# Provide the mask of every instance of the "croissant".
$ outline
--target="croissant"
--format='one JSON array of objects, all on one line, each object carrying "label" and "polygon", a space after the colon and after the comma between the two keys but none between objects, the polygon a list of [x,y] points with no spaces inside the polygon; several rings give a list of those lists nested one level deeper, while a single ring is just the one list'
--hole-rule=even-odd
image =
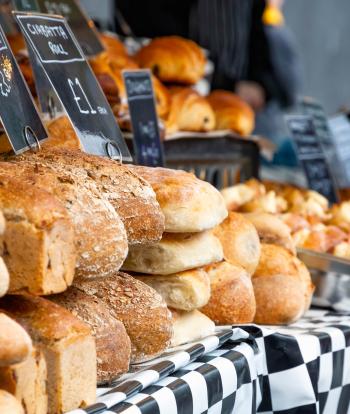
[{"label": "croissant", "polygon": [[148,68],[162,81],[190,85],[199,81],[204,75],[206,60],[205,56],[201,48],[195,43],[189,40],[176,36],[169,36],[153,39],[148,45],[141,48],[135,57],[139,65],[143,68]]},{"label": "croissant", "polygon": [[242,100],[236,95],[230,92],[221,90],[215,90],[209,95],[208,99],[215,113],[216,121],[216,129],[229,129],[243,136],[249,135],[253,132],[255,124],[255,118],[254,113],[250,106]]},{"label": "croissant", "polygon": [[201,96],[195,91],[189,88],[181,88],[183,89],[177,90],[173,93],[169,115],[166,124],[166,132],[169,134],[180,130],[185,131],[207,132],[213,130],[215,126],[215,116],[211,107],[206,98]]}]

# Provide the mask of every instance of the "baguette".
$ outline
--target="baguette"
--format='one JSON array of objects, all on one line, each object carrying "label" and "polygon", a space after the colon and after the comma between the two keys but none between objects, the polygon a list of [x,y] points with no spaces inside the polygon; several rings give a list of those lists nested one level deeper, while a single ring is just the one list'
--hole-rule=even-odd
[{"label": "baguette", "polygon": [[[14,174],[32,187],[47,188],[49,192],[59,199],[65,207],[74,226],[75,234],[75,245],[77,253],[77,260],[75,277],[93,277],[99,275],[108,275],[119,269],[127,254],[127,241],[124,227],[119,217],[109,202],[99,195],[96,187],[92,181],[86,182],[84,175],[71,172],[65,172],[63,168],[59,170],[31,159],[23,155],[8,162],[0,162],[0,174],[6,177]],[[27,210],[31,209],[31,201],[27,200]],[[24,199],[20,202],[24,205]]]},{"label": "baguette", "polygon": [[23,361],[23,362],[5,367],[0,367],[0,388],[14,395],[18,401],[21,401],[25,410],[25,414],[48,414],[48,399],[46,383],[47,381],[47,367],[43,353],[37,349],[33,348],[28,358]]},{"label": "baguette", "polygon": [[32,343],[29,336],[21,326],[6,315],[0,312],[0,367],[16,364],[26,359],[32,350]]},{"label": "baguette", "polygon": [[11,295],[0,299],[0,307],[24,327],[31,336],[36,347],[44,354],[48,370],[47,386],[48,394],[48,414],[58,414],[91,404],[96,400],[96,353],[95,342],[87,325],[81,322],[65,309],[41,297]]},{"label": "baguette", "polygon": [[150,246],[136,246],[130,247],[129,254],[123,265],[123,269],[135,272],[160,275],[168,275],[203,266],[223,259],[223,255],[222,248],[218,239],[209,231],[206,231],[201,233],[173,234],[169,233],[164,235],[163,239],[157,244]]},{"label": "baguette", "polygon": [[129,366],[131,349],[130,340],[127,334],[123,323],[113,317],[103,301],[93,296],[88,295],[75,287],[72,287],[64,293],[50,296],[49,299],[68,310],[75,316],[90,327],[96,342],[97,364],[97,380],[100,384],[112,381],[122,374],[128,372]]},{"label": "baguette", "polygon": [[222,222],[228,215],[224,200],[220,193],[210,184],[197,178],[193,175],[184,171],[161,168],[155,168],[140,166],[130,166],[131,169],[150,183],[154,190],[161,208],[165,216],[165,231],[171,233],[185,233],[200,232],[212,228]]},{"label": "baguette", "polygon": [[3,390],[0,390],[0,413],[3,414],[24,414],[23,408],[18,400],[11,394]]},{"label": "baguette", "polygon": [[172,333],[172,327],[171,316],[163,299],[155,290],[128,275],[124,273],[118,273],[113,276],[106,278],[97,278],[93,280],[82,280],[75,283],[76,287],[89,295],[93,295],[103,301],[107,306],[113,316],[123,322],[131,341],[131,362],[133,363],[145,361],[153,358],[161,354],[169,345]]},{"label": "baguette", "polygon": [[210,295],[210,281],[207,273],[201,268],[190,270],[165,276],[159,275],[145,275],[135,274],[134,276],[139,280],[156,290],[163,298],[169,307],[179,310],[190,311],[202,307],[209,301]]},{"label": "baguette", "polygon": [[[113,206],[122,220],[126,230],[129,244],[147,244],[159,241],[164,230],[164,217],[157,202],[155,194],[150,185],[127,167],[109,159],[67,149],[49,149],[38,153],[28,152],[20,156],[21,161],[39,162],[60,172],[67,171],[72,177],[81,176],[83,185],[95,186],[98,193],[103,195]],[[18,155],[14,160],[19,160]]]},{"label": "baguette", "polygon": [[[0,163],[0,206],[6,218],[6,227],[5,232],[1,232],[0,239],[1,252],[10,275],[10,292],[26,291],[34,294],[41,295],[60,292],[64,290],[72,283],[76,261],[76,253],[74,243],[74,233],[72,221],[62,203],[55,197],[43,189],[38,188],[27,182],[11,178],[19,172],[16,166],[9,164],[4,168],[5,163]],[[0,274],[5,276],[6,270],[1,264]]]}]

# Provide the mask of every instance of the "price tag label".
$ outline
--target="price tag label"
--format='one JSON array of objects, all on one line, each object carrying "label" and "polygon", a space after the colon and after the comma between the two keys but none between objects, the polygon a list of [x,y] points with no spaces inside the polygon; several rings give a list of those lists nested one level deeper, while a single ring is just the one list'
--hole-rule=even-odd
[{"label": "price tag label", "polygon": [[96,55],[102,52],[105,49],[100,41],[93,22],[88,17],[78,3],[74,0],[61,0],[57,1],[45,0],[12,0],[17,11],[31,11],[49,14],[62,15],[67,20],[85,55],[90,56]]},{"label": "price tag label", "polygon": [[335,183],[322,148],[319,137],[316,132],[312,117],[308,116],[300,116],[296,115],[287,117],[287,123],[294,141],[298,157],[307,179],[309,188],[318,192],[325,196],[332,204],[338,201],[338,197]]},{"label": "price tag label", "polygon": [[29,148],[39,146],[41,141],[48,137],[32,98],[11,50],[10,49],[2,28],[0,28],[0,118],[11,144],[13,149],[17,154],[29,149]]},{"label": "price tag label", "polygon": [[36,13],[29,13],[13,12],[28,45],[35,54],[51,85],[68,115],[73,125],[85,151],[92,154],[132,161],[131,157],[113,113],[105,97],[72,32],[63,17],[44,15]]},{"label": "price tag label", "polygon": [[150,71],[148,70],[136,70],[132,71],[123,71],[123,76],[126,89],[133,133],[133,141],[136,160],[138,164],[155,167],[164,165],[163,147],[161,143],[155,104],[154,94]]}]

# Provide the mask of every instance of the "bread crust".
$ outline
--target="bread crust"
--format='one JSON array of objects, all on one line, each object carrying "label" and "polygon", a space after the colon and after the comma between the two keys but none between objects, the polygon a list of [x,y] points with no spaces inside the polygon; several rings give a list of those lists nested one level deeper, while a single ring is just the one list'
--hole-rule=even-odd
[{"label": "bread crust", "polygon": [[255,317],[256,306],[254,292],[250,276],[242,267],[234,265],[225,261],[216,264],[210,265],[205,268],[210,278],[211,294],[208,304],[202,308],[200,310],[217,324],[225,325],[230,324],[251,323]]},{"label": "bread crust", "polygon": [[141,282],[124,273],[119,272],[114,275],[107,278],[81,281],[75,283],[75,286],[87,294],[95,296],[104,302],[113,316],[123,322],[131,341],[131,362],[133,363],[145,361],[153,358],[161,354],[169,345],[172,333],[172,328],[171,315],[162,297],[153,289]]},{"label": "bread crust", "polygon": [[3,414],[24,414],[24,412],[23,408],[19,402],[14,396],[3,390],[0,390],[0,412]]},{"label": "bread crust", "polygon": [[223,197],[212,185],[197,178],[192,174],[179,170],[174,170],[162,168],[153,168],[141,166],[130,166],[129,168],[149,182],[156,194],[157,200],[165,216],[165,231],[172,233],[183,233],[200,232],[214,227],[227,217],[227,211]]}]

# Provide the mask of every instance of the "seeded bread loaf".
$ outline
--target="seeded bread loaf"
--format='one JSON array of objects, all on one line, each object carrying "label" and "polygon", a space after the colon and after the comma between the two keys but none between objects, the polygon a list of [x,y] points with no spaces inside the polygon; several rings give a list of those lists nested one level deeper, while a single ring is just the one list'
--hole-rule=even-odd
[{"label": "seeded bread loaf", "polygon": [[48,414],[61,414],[71,410],[91,404],[96,400],[96,354],[95,341],[91,334],[89,327],[77,319],[67,310],[44,298],[25,295],[8,295],[0,300],[0,308],[4,310],[27,330],[37,348],[44,353],[48,371],[47,383],[48,397]]},{"label": "seeded bread loaf", "polygon": [[164,216],[161,211],[154,192],[149,184],[132,170],[128,166],[120,165],[115,161],[102,157],[91,155],[78,151],[57,148],[44,150],[37,153],[31,152],[27,152],[21,156],[21,160],[35,160],[47,164],[56,169],[60,167],[71,175],[75,175],[78,173],[83,176],[86,183],[92,182],[97,188],[99,193],[103,195],[113,206],[124,223],[130,245],[153,243],[159,241],[164,230]]},{"label": "seeded bread loaf", "polygon": [[97,364],[97,377],[98,383],[102,383],[109,382],[122,374],[127,372],[129,368],[130,356],[131,351],[130,340],[127,334],[123,323],[112,316],[108,308],[103,301],[96,297],[87,294],[75,287],[72,287],[65,292],[57,295],[48,296],[48,298],[71,312],[71,313],[90,327],[96,342]]},{"label": "seeded bread loaf", "polygon": [[[10,276],[10,292],[25,291],[40,295],[64,291],[72,282],[76,263],[76,256],[74,242],[74,231],[72,222],[64,206],[56,197],[44,190],[39,188],[24,180],[11,178],[17,175],[18,168],[8,163],[7,168],[3,168],[4,163],[0,163],[0,207],[6,219],[6,230],[0,234],[0,253],[6,263]],[[5,267],[0,273],[5,275]]]},{"label": "seeded bread loaf", "polygon": [[[24,159],[20,156],[10,162],[0,162],[0,176],[13,174],[20,177],[23,183],[30,184],[32,188],[37,187],[45,188],[62,202],[73,223],[75,232],[75,245],[77,253],[77,260],[75,277],[79,278],[82,274],[86,277],[102,276],[112,274],[119,269],[127,254],[127,242],[125,229],[118,215],[111,205],[104,197],[100,195],[93,181],[86,182],[83,175],[70,173],[52,168],[47,164]],[[21,204],[26,204],[26,210],[31,210],[32,204],[28,194],[26,203],[22,199]],[[45,204],[42,208],[45,212]],[[19,197],[24,197],[22,193]],[[42,220],[39,215],[38,220]]]},{"label": "seeded bread loaf", "polygon": [[172,326],[171,315],[167,307],[165,302],[159,294],[150,287],[130,276],[120,272],[107,278],[97,278],[93,280],[82,280],[75,283],[78,288],[87,294],[95,296],[105,303],[113,316],[123,322],[131,341],[131,362],[139,362],[151,359],[162,353],[169,345],[172,333]]}]

